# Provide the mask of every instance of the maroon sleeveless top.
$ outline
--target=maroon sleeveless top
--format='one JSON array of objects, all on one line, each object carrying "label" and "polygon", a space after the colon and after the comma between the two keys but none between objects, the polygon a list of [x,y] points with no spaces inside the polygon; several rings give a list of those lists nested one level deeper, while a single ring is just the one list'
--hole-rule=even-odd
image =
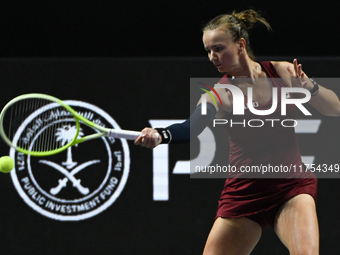
[{"label": "maroon sleeveless top", "polygon": [[[304,169],[297,143],[294,127],[283,127],[280,122],[284,119],[295,119],[295,105],[288,104],[286,116],[281,116],[281,88],[288,86],[280,77],[271,62],[268,61],[260,63],[269,78],[276,78],[271,80],[273,87],[278,87],[278,104],[276,109],[272,114],[264,116],[254,115],[249,109],[245,109],[244,115],[229,115],[231,121],[241,123],[245,120],[246,126],[238,124],[232,127],[225,125],[229,136],[230,144],[229,164],[237,169],[247,166],[258,166],[262,165],[296,167],[298,170],[300,166]],[[303,193],[311,194],[316,199],[316,182],[315,175],[309,172],[301,171],[296,172],[290,171],[277,178],[277,174],[271,179],[248,178],[249,175],[241,173],[235,173],[229,174],[219,201],[219,208],[217,213],[217,217],[237,217],[250,215],[269,210],[278,206],[293,196]],[[249,127],[247,124],[250,119],[262,120],[264,124],[262,127]],[[265,110],[271,108],[272,101],[265,104],[252,103],[257,110]],[[220,83],[228,83],[228,76],[226,75],[221,79]],[[281,121],[270,122],[265,119],[278,119]],[[252,123],[259,126],[259,121]],[[246,108],[247,99],[245,95],[245,106]],[[289,125],[287,121],[287,126],[292,126],[292,121]]]}]

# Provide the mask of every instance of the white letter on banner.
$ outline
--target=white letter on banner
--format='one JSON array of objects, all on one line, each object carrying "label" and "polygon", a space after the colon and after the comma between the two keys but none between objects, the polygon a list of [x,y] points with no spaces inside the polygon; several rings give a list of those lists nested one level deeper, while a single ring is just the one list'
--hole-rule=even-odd
[{"label": "white letter on banner", "polygon": [[[162,144],[153,149],[153,201],[165,201],[169,200],[169,146],[166,144]],[[206,128],[198,137],[200,144],[201,149],[198,157],[192,160],[184,161],[178,161],[175,166],[173,170],[173,174],[190,174],[190,165],[200,159],[202,164],[202,158],[205,164],[209,166],[214,158],[216,149],[216,144],[211,144],[211,141],[215,141],[214,136],[210,128]],[[148,120],[152,127],[165,127],[177,123],[181,123],[186,120]],[[205,146],[202,145],[208,141],[210,141],[209,145],[205,144]]]},{"label": "white letter on banner", "polygon": [[[168,157],[169,157],[168,146],[167,144],[163,144],[153,149],[153,200],[160,201],[165,201],[169,199],[169,161]],[[185,120],[148,120],[152,128],[159,127],[166,127],[172,124],[179,123],[183,122]]]},{"label": "white letter on banner", "polygon": [[173,174],[192,174],[196,173],[194,169],[194,166],[200,165],[201,166],[209,166],[213,160],[215,156],[216,148],[216,143],[214,135],[212,131],[209,127],[208,127],[203,130],[203,131],[198,137],[199,142],[200,146],[200,150],[199,155],[195,158],[190,160],[184,161],[177,161],[173,171]]}]

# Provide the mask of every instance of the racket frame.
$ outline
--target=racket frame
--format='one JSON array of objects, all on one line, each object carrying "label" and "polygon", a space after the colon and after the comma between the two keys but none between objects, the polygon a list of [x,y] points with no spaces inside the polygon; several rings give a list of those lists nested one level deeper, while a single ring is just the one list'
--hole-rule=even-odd
[{"label": "racket frame", "polygon": [[[0,114],[0,135],[6,144],[7,143],[10,147],[12,147],[19,152],[23,153],[27,155],[36,156],[48,156],[56,154],[61,152],[65,150],[69,147],[79,143],[98,138],[105,136],[109,133],[111,129],[105,128],[101,126],[90,121],[84,117],[78,114],[73,108],[66,104],[61,100],[55,97],[49,95],[37,93],[31,93],[27,94],[21,95],[13,99],[6,104]],[[75,120],[77,129],[75,137],[68,143],[59,148],[53,150],[47,151],[31,151],[14,145],[12,141],[6,136],[4,129],[3,122],[7,109],[17,102],[26,99],[30,98],[34,98],[50,100],[52,104],[53,103],[57,103],[63,107],[70,112],[73,116]],[[80,121],[89,126],[99,131],[99,133],[92,134],[78,139],[79,132],[80,128]],[[140,132],[136,132],[135,131],[136,135]]]}]

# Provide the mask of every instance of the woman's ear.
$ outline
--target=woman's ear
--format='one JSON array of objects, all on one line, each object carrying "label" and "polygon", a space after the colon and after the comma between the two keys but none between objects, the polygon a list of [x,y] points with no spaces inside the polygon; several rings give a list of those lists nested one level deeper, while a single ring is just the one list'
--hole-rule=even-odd
[{"label": "woman's ear", "polygon": [[239,50],[244,51],[246,48],[246,42],[244,38],[240,38],[238,41]]}]

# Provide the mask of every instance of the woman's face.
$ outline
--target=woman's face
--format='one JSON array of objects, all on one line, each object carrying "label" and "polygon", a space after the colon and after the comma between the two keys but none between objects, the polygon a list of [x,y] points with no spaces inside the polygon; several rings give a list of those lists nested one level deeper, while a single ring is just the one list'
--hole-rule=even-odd
[{"label": "woman's face", "polygon": [[203,35],[203,43],[206,51],[207,51],[209,59],[215,65],[219,72],[231,74],[239,65],[239,52],[240,48],[238,44],[232,41],[231,35],[226,30],[220,29],[213,30],[206,30]]}]

